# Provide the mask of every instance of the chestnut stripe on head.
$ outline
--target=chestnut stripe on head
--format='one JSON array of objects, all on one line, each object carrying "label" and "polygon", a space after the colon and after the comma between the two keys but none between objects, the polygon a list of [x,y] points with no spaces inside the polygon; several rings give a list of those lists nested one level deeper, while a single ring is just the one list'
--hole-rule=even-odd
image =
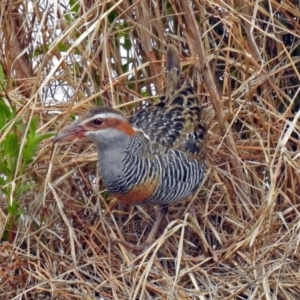
[{"label": "chestnut stripe on head", "polygon": [[116,129],[123,132],[129,136],[131,136],[136,133],[136,132],[128,122],[126,118],[122,115],[118,113],[106,112],[101,112],[85,120],[82,120],[82,126],[86,128],[89,131],[94,131],[111,128]]}]

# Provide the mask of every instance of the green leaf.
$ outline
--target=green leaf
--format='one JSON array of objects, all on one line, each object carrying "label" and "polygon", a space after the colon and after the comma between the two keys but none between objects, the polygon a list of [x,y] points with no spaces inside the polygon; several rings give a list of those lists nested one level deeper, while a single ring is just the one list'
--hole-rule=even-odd
[{"label": "green leaf", "polygon": [[127,34],[124,36],[125,41],[124,42],[123,44],[122,42],[122,46],[123,46],[125,50],[130,51],[132,48],[132,44]]},{"label": "green leaf", "polygon": [[[2,188],[6,183],[6,181],[1,175],[0,180],[1,192],[3,192],[3,188]],[[1,173],[1,169],[0,171]]]},{"label": "green leaf", "polygon": [[3,142],[3,150],[4,154],[8,157],[16,157],[18,156],[19,148],[19,142],[18,137],[16,133],[12,133],[8,134]]},{"label": "green leaf", "polygon": [[70,3],[71,11],[73,12],[77,14],[78,14],[80,7],[80,5],[79,5],[77,0],[70,0],[69,5]]},{"label": "green leaf", "polygon": [[35,142],[39,145],[43,140],[47,139],[56,135],[56,133],[52,132],[51,133],[47,133],[40,135],[37,136]]},{"label": "green leaf", "polygon": [[1,98],[0,101],[0,129],[1,129],[7,124],[8,120],[12,118],[12,113],[9,108]]},{"label": "green leaf", "polygon": [[8,211],[10,215],[15,216],[19,216],[25,213],[20,209],[19,204],[16,200],[13,200],[12,204],[8,206]]},{"label": "green leaf", "polygon": [[68,23],[66,24],[71,24],[79,13],[80,7],[77,0],[70,0],[69,2],[70,8],[68,13],[64,15],[65,21]]},{"label": "green leaf", "polygon": [[3,69],[0,63],[0,80],[5,80],[6,78],[5,77],[5,73],[4,75]]},{"label": "green leaf", "polygon": [[71,113],[69,117],[71,120],[75,121],[76,119],[76,117],[77,115],[73,113]]},{"label": "green leaf", "polygon": [[20,148],[18,137],[16,133],[12,133],[7,135],[4,141],[2,142],[1,147],[1,151],[2,161],[3,165],[1,165],[2,170],[7,172],[6,175],[9,176],[13,174],[15,170],[19,154],[19,146]]},{"label": "green leaf", "polygon": [[110,23],[113,23],[119,16],[118,12],[115,10],[114,10],[110,12],[108,16],[108,19]]},{"label": "green leaf", "polygon": [[56,133],[45,133],[47,134],[37,135],[35,133],[35,136],[31,135],[28,139],[23,151],[23,155],[25,163],[27,164],[31,162],[38,149],[39,146],[42,141],[49,138],[56,135],[54,134]]},{"label": "green leaf", "polygon": [[129,63],[126,63],[122,65],[122,70],[125,74],[129,69]]},{"label": "green leaf", "polygon": [[95,98],[93,103],[94,103],[95,106],[103,106],[103,100],[101,98],[97,97],[98,98]]},{"label": "green leaf", "polygon": [[38,121],[37,117],[34,117],[31,121],[28,132],[27,137],[27,141],[25,146],[23,150],[23,158],[26,164],[31,161],[37,150],[38,144],[36,140],[38,136],[37,135],[36,131],[37,127],[37,121]]},{"label": "green leaf", "polygon": [[[0,173],[6,175],[6,176],[10,176],[13,175],[11,169],[7,167],[6,163],[5,162],[1,162],[0,165]],[[0,185],[2,185],[1,183],[0,181]]]},{"label": "green leaf", "polygon": [[57,46],[58,50],[61,52],[67,52],[67,51],[70,47],[65,44],[61,43],[60,42]]},{"label": "green leaf", "polygon": [[28,183],[26,184],[22,186],[21,186],[17,192],[16,197],[18,198],[23,193],[27,190],[34,188],[34,187],[38,185],[34,183]]}]

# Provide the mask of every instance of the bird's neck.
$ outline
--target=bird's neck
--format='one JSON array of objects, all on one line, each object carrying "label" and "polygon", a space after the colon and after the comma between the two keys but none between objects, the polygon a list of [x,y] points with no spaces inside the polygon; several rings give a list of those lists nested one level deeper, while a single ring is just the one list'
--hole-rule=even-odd
[{"label": "bird's neck", "polygon": [[127,187],[129,178],[130,176],[126,173],[128,170],[128,166],[137,165],[144,159],[143,154],[147,149],[147,143],[149,143],[148,139],[141,133],[139,132],[133,136],[121,135],[114,142],[112,147],[99,142],[98,148],[99,166],[99,173],[107,189],[113,193],[126,191]]}]

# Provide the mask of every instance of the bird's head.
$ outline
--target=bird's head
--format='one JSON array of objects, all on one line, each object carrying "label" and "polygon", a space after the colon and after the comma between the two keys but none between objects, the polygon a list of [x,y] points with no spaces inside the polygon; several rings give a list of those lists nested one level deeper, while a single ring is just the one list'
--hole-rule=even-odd
[{"label": "bird's head", "polygon": [[103,107],[96,107],[89,110],[86,114],[82,116],[75,122],[63,130],[57,135],[53,141],[54,143],[62,141],[71,140],[78,138],[86,137],[88,138],[98,145],[108,143],[116,140],[116,142],[120,139],[124,138],[128,138],[136,133],[135,129],[131,126],[126,118],[119,112],[111,108]]}]

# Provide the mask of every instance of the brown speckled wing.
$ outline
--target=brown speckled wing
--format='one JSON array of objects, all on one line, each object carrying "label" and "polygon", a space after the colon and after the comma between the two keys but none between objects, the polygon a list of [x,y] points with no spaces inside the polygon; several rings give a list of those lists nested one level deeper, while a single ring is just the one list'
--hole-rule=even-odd
[{"label": "brown speckled wing", "polygon": [[158,103],[149,106],[140,110],[134,115],[129,118],[130,124],[135,127],[144,131],[149,137],[152,142],[153,151],[166,152],[170,149],[176,149],[187,153],[190,158],[197,158],[201,160],[203,156],[203,147],[205,132],[205,128],[202,122],[201,113],[202,111],[197,97],[193,92],[193,90],[189,84],[185,83],[172,97],[163,96]]},{"label": "brown speckled wing", "polygon": [[130,124],[146,133],[149,137],[151,142],[151,152],[147,155],[152,155],[155,153],[165,153],[169,150],[179,150],[187,154],[190,159],[194,159],[203,160],[204,152],[204,146],[205,128],[202,122],[201,113],[202,112],[197,95],[187,79],[184,83],[180,68],[180,59],[177,49],[169,43],[166,55],[166,69],[167,89],[166,94],[160,97],[158,103],[153,104],[149,103],[140,107],[129,119]]}]

